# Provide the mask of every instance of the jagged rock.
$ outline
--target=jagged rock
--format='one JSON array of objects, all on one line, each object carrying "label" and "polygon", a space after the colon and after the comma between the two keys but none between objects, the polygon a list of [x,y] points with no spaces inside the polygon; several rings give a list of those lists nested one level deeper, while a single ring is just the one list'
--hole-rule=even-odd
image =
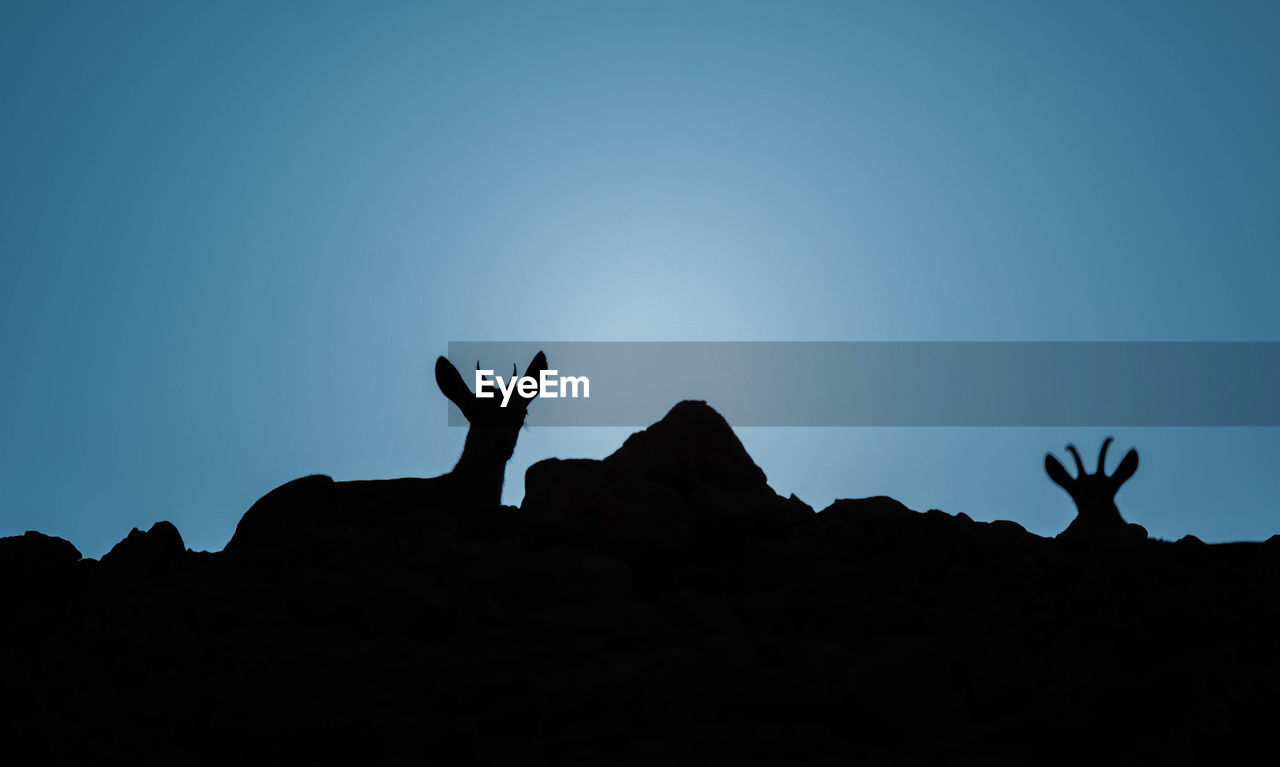
[{"label": "jagged rock", "polygon": [[769,487],[764,472],[756,466],[726,421],[703,401],[682,401],[661,420],[628,438],[621,448],[601,461],[549,459],[530,466],[525,478],[526,496],[522,509],[550,538],[632,557],[680,555],[698,540],[707,544],[745,539],[757,534],[777,534],[813,515],[813,510],[793,495],[785,500]]},{"label": "jagged rock", "polygon": [[507,550],[499,549],[483,555],[460,572],[455,586],[469,599],[507,606],[540,606],[549,603],[561,605],[594,600],[616,600],[628,598],[634,592],[634,574],[625,563],[599,553],[562,546],[553,546],[535,551],[525,549]]},{"label": "jagged rock", "polygon": [[610,553],[628,558],[681,555],[692,546],[697,530],[697,519],[680,496],[671,488],[635,475],[607,462],[578,459],[569,460],[549,459],[533,464],[526,472],[525,484],[526,494],[520,512],[530,517],[529,523],[535,532],[551,540]]},{"label": "jagged rock", "polygon": [[628,437],[620,448],[603,461],[634,474],[678,490],[686,490],[701,486],[709,486],[741,492],[768,491],[766,475],[754,462],[725,419],[704,401],[685,400],[675,405],[660,421]]},{"label": "jagged rock", "polygon": [[27,531],[23,536],[0,537],[0,575],[11,576],[61,569],[76,565],[82,558],[76,547],[67,540],[33,531]]},{"label": "jagged rock", "polygon": [[1019,523],[1009,520],[995,520],[985,523],[978,523],[985,526],[991,534],[991,540],[998,545],[1017,546],[1028,544],[1040,539],[1030,533]]},{"label": "jagged rock", "polygon": [[900,532],[911,529],[923,520],[923,515],[907,507],[895,499],[884,496],[876,496],[862,499],[838,499],[817,514],[817,520],[821,526],[839,528],[846,532],[865,534],[881,533],[889,531]]},{"label": "jagged rock", "polygon": [[784,499],[768,485],[766,475],[754,462],[725,419],[704,401],[683,401],[672,408],[664,418],[643,431],[631,435],[605,462],[675,490],[698,517],[700,536],[706,541],[744,538],[757,534],[775,534],[814,515],[813,509],[793,495]]},{"label": "jagged rock", "polygon": [[742,492],[704,485],[692,487],[685,498],[697,517],[700,537],[706,542],[736,542],[758,535],[778,535],[813,516],[813,509],[793,494],[785,500],[770,489]]},{"label": "jagged rock", "polygon": [[1145,526],[1135,523],[1124,523],[1118,526],[1109,526],[1098,528],[1083,527],[1069,528],[1055,536],[1056,541],[1075,546],[1100,546],[1104,547],[1117,546],[1125,547],[1142,543],[1150,538]]},{"label": "jagged rock", "polygon": [[964,724],[971,714],[963,686],[937,637],[924,632],[909,631],[875,636],[861,647],[857,657],[843,670],[851,699],[862,714],[887,731],[910,737],[913,732],[944,732]]},{"label": "jagged rock", "polygon": [[29,530],[24,535],[0,538],[0,604],[10,601],[45,598],[63,590],[75,581],[82,562],[81,554],[74,545],[64,539]]},{"label": "jagged rock", "polygon": [[115,545],[101,560],[101,565],[109,571],[127,571],[149,574],[159,573],[175,564],[187,550],[178,529],[168,521],[156,522],[146,533],[134,527],[127,537]]},{"label": "jagged rock", "polygon": [[[310,476],[264,497],[280,514],[247,513],[226,552],[187,553],[171,524],[133,532],[99,563],[82,559],[70,544],[34,533],[0,542],[0,753],[14,763],[273,763],[624,764],[1083,763],[1101,753],[1130,762],[1244,762],[1249,748],[1266,747],[1280,668],[1269,649],[1280,632],[1278,543],[1073,545],[1032,535],[1014,522],[981,522],[933,509],[921,514],[888,497],[839,500],[817,515],[797,498],[778,498],[718,415],[701,403],[683,403],[604,461],[545,461],[530,468],[521,510],[484,505],[429,508],[389,525],[372,519],[383,496],[413,482],[371,486]],[[115,572],[155,575],[116,581]]]}]

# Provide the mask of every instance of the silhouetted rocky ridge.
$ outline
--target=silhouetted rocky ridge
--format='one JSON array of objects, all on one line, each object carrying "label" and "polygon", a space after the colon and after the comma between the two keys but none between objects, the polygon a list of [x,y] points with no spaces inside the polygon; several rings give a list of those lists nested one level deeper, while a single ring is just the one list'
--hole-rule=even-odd
[{"label": "silhouetted rocky ridge", "polygon": [[603,460],[545,460],[529,468],[521,508],[470,505],[448,500],[401,514],[377,487],[316,476],[292,482],[260,500],[222,553],[192,552],[168,521],[131,533],[99,561],[84,559],[69,542],[36,533],[0,539],[0,741],[4,764],[294,764],[590,765],[1230,763],[1269,741],[1280,688],[1280,541],[1207,545],[1190,536],[1176,543],[1121,536],[1076,541],[1039,538],[1012,521],[985,523],[939,511],[916,512],[887,497],[840,500],[818,513],[795,497],[779,497],[722,417],[703,402],[683,402]]}]

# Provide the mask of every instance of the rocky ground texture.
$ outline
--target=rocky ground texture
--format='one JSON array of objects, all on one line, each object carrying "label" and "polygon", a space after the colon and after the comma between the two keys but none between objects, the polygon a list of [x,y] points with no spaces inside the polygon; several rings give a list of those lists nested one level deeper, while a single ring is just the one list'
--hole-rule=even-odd
[{"label": "rocky ground texture", "polygon": [[919,514],[886,497],[839,501],[817,514],[798,499],[778,497],[723,419],[704,403],[684,402],[603,461],[549,460],[529,468],[522,508],[424,510],[412,526],[373,523],[353,510],[341,525],[316,529],[291,519],[266,545],[245,544],[220,553],[191,552],[167,521],[131,534],[99,561],[84,559],[67,541],[34,533],[0,540],[0,751],[5,764],[161,764],[240,763],[513,765],[1026,764],[1238,762],[1251,747],[1266,745],[1280,694],[1280,542],[1205,545],[1194,539],[1073,545],[1029,534],[1014,522],[983,523],[933,510]]}]

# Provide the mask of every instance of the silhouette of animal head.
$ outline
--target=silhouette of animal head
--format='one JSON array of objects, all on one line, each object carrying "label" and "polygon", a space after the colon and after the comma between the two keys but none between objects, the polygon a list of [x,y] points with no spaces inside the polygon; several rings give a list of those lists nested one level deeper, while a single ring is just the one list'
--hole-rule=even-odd
[{"label": "silhouette of animal head", "polygon": [[1074,457],[1078,475],[1073,479],[1060,462],[1051,454],[1045,456],[1045,469],[1051,480],[1069,493],[1077,508],[1077,517],[1057,538],[1079,540],[1119,534],[1136,537],[1141,530],[1141,538],[1146,539],[1146,530],[1139,525],[1130,525],[1122,519],[1114,499],[1119,487],[1137,471],[1139,460],[1137,451],[1133,448],[1127,453],[1111,477],[1105,474],[1105,461],[1108,448],[1113,439],[1107,436],[1101,447],[1096,472],[1090,475],[1086,472],[1079,453],[1072,443],[1065,448]]},{"label": "silhouette of animal head", "polygon": [[[467,385],[458,370],[442,355],[435,363],[435,378],[440,391],[458,408],[470,424],[462,456],[455,471],[505,464],[514,452],[518,436],[526,418],[528,406],[534,397],[525,398],[517,391],[513,393],[506,407],[502,407],[501,395],[490,398],[477,398]],[[540,351],[532,360],[524,375],[537,379],[547,365],[544,353]],[[513,364],[512,376],[517,373]]]}]

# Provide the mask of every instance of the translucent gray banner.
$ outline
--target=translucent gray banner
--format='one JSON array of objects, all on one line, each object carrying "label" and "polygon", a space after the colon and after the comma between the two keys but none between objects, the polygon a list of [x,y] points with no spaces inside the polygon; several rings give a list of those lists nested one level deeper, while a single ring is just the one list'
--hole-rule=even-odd
[{"label": "translucent gray banner", "polygon": [[[521,375],[539,349],[559,376],[587,377],[590,396],[539,398],[529,409],[528,424],[539,426],[646,426],[682,399],[706,400],[736,426],[1280,426],[1280,343],[1268,342],[450,342],[448,356],[474,390],[476,362],[508,379],[516,362]],[[466,424],[458,409],[449,406],[449,424]]]}]

